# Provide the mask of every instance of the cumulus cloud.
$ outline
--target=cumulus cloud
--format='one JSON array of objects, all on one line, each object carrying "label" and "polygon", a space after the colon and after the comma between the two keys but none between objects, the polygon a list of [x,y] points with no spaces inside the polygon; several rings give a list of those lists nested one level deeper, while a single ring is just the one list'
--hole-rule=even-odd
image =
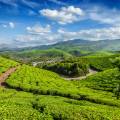
[{"label": "cumulus cloud", "polygon": [[15,41],[20,43],[24,43],[24,45],[29,45],[27,46],[31,45],[32,46],[37,45],[50,44],[56,42],[57,37],[58,36],[53,33],[52,34],[51,27],[50,25],[42,26],[37,24],[31,27],[30,26],[26,27],[27,34],[21,35],[19,35],[17,36]]},{"label": "cumulus cloud", "polygon": [[65,24],[72,23],[77,21],[86,20],[91,20],[96,21],[102,23],[113,25],[117,25],[119,24],[120,26],[120,11],[114,8],[112,9],[110,9],[98,6],[89,7],[86,9],[82,9],[77,7],[71,6],[67,6],[69,7],[62,7],[60,10],[56,9],[43,9],[39,11],[41,15],[42,15],[52,20],[56,21],[61,24]]},{"label": "cumulus cloud", "polygon": [[24,46],[31,46],[42,45],[46,45],[56,43],[56,41],[57,37],[55,40],[55,36],[57,35],[49,36],[51,35],[39,35],[27,34],[25,35],[18,35],[15,40],[14,42],[19,44],[23,47]]},{"label": "cumulus cloud", "polygon": [[14,27],[15,29],[15,24],[13,22],[9,22],[9,27],[13,29]]},{"label": "cumulus cloud", "polygon": [[24,43],[24,45],[32,46],[34,45],[38,45],[51,44],[56,43],[62,41],[77,39],[91,40],[92,41],[96,40],[100,40],[109,39],[107,40],[115,39],[119,39],[120,37],[120,27],[115,27],[105,28],[97,29],[81,30],[75,32],[67,31],[63,30],[65,29],[58,29],[58,31],[54,32],[52,30],[50,25],[43,26],[39,25],[36,25],[32,27],[27,27],[26,30],[27,30],[27,34],[17,36],[16,41],[22,43]]},{"label": "cumulus cloud", "polygon": [[51,26],[49,25],[45,25],[47,26],[43,27],[40,25],[36,25],[32,27],[29,27],[29,25],[26,29],[28,33],[33,34],[44,34],[52,32],[51,31]]},{"label": "cumulus cloud", "polygon": [[107,39],[111,40],[112,39],[119,39],[120,37],[120,11],[115,9],[111,9],[96,7],[89,8],[85,10],[83,10],[80,8],[78,8],[73,6],[69,6],[67,7],[63,7],[58,10],[56,9],[44,9],[39,11],[42,15],[47,17],[58,22],[60,24],[66,24],[71,23],[82,20],[91,20],[96,21],[100,23],[109,24],[111,27],[102,28],[94,29],[83,30],[73,31],[64,30],[64,28],[62,25],[63,29],[58,29],[58,30],[53,32],[52,27],[49,25],[44,26],[40,25],[29,26],[26,28],[27,34],[21,35],[18,36],[16,40],[19,41],[20,41],[28,45],[29,44],[39,45],[48,44],[52,44],[57,42],[75,39],[95,40],[100,40]]},{"label": "cumulus cloud", "polygon": [[4,28],[11,28],[11,29],[15,28],[15,23],[11,22],[4,22],[0,25]]},{"label": "cumulus cloud", "polygon": [[64,31],[60,29],[59,31],[58,29],[58,33],[61,34],[62,37],[60,38],[63,38],[65,40],[78,39],[93,40],[98,40],[111,39],[109,40],[114,39],[119,39],[120,37],[120,27],[111,27],[109,28],[95,29],[85,30],[81,30],[77,32],[74,32]]},{"label": "cumulus cloud", "polygon": [[59,10],[45,9],[39,11],[41,15],[42,14],[44,16],[56,21],[61,24],[74,23],[72,22],[79,21],[81,18],[81,16],[84,16],[84,13],[82,9],[74,7],[75,6],[70,6],[66,7],[63,7]]}]

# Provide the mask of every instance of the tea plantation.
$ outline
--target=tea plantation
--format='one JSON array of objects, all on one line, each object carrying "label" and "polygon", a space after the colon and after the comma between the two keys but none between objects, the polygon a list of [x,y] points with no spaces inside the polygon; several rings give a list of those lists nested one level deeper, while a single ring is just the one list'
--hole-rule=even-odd
[{"label": "tea plantation", "polygon": [[[85,79],[81,80],[68,81],[61,77],[56,73],[23,64],[18,66],[16,71],[9,76],[6,80],[6,86],[0,88],[0,120],[120,120],[120,99],[117,99],[114,93],[114,90],[119,83],[120,85],[119,74],[119,70],[116,68],[108,69],[90,76]],[[2,60],[1,63],[2,66],[0,68],[4,68],[5,65],[6,70],[10,68],[18,65],[18,63],[1,57]]]}]

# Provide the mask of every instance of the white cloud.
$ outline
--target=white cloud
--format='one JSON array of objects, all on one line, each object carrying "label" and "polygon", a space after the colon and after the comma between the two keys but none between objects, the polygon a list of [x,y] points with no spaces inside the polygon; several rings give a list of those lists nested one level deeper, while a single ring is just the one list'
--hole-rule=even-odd
[{"label": "white cloud", "polygon": [[4,27],[2,28],[7,28],[7,25],[5,24],[1,25]]},{"label": "white cloud", "polygon": [[86,20],[91,20],[96,21],[100,23],[103,23],[112,25],[117,26],[115,25],[120,25],[120,10],[114,9],[116,8],[110,9],[98,6],[88,7],[87,9],[83,9],[72,6],[67,6],[69,7],[62,7],[60,10],[56,9],[43,9],[39,11],[41,15],[42,15],[52,20],[56,21],[61,24],[65,24],[72,23],[77,21]]},{"label": "white cloud", "polygon": [[62,38],[65,40],[78,39],[93,40],[97,40],[112,39],[119,39],[120,37],[120,27],[111,27],[109,28],[95,29],[85,30],[81,30],[77,32],[74,32],[64,31],[60,29],[59,31],[58,29],[58,33],[61,34]]},{"label": "white cloud", "polygon": [[[32,27],[28,26],[29,27],[26,27],[27,34],[22,35],[18,35],[16,39],[16,41],[21,43],[21,42],[25,44],[26,45],[31,45],[29,46],[33,45],[32,46],[36,45],[47,44],[54,43],[56,41],[56,37],[55,37],[56,35],[52,33],[51,28],[51,26],[50,25],[42,26],[37,24]],[[51,35],[52,34],[54,35]]]},{"label": "white cloud", "polygon": [[47,17],[58,22],[58,23],[63,24],[72,23],[80,20],[84,15],[84,13],[82,9],[74,7],[75,6],[69,6],[67,7],[63,7],[59,10],[44,9],[39,11],[42,15]]},{"label": "white cloud", "polygon": [[56,38],[57,40],[56,36],[57,37],[55,34],[52,36],[49,34],[45,35],[35,34],[37,35],[31,34],[28,34],[24,35],[18,35],[16,38],[15,42],[20,43],[18,44],[24,43],[21,45],[28,46],[43,45],[51,44],[52,43],[56,43]]},{"label": "white cloud", "polygon": [[[66,24],[71,23],[82,20],[93,20],[98,22],[99,23],[103,23],[108,24],[112,27],[103,28],[99,28],[99,26],[98,25],[98,29],[79,30],[77,31],[66,31],[63,29],[59,29],[58,31],[54,32],[52,30],[51,26],[49,25],[44,26],[36,24],[37,25],[26,27],[27,34],[19,35],[17,36],[16,41],[21,43],[25,43],[25,45],[35,45],[52,44],[61,41],[63,41],[75,39],[97,40],[110,39],[120,39],[120,11],[115,9],[111,9],[96,7],[86,9],[88,10],[83,10],[80,8],[78,8],[73,6],[69,6],[67,7],[63,7],[58,10],[56,9],[44,9],[39,11],[42,15],[47,17],[51,19],[52,20],[56,21],[61,24]],[[7,27],[14,28],[15,26],[16,25],[12,22],[10,22],[3,25],[1,25],[5,28],[9,28]],[[25,0],[25,1],[29,2],[26,0]],[[31,13],[32,15],[32,10]]]},{"label": "white cloud", "polygon": [[28,33],[33,34],[44,34],[52,32],[51,31],[51,26],[49,25],[47,25],[43,27],[40,25],[36,25],[32,27],[29,27],[29,25],[26,29]]},{"label": "white cloud", "polygon": [[9,22],[9,27],[13,29],[14,27],[15,29],[15,24],[13,22]]},{"label": "white cloud", "polygon": [[98,7],[94,7],[89,11],[87,11],[86,10],[87,14],[86,18],[97,21],[103,23],[114,25],[119,25],[120,23],[120,11],[116,9],[109,9]]},{"label": "white cloud", "polygon": [[22,43],[24,43],[24,45],[32,46],[33,45],[38,45],[51,44],[56,43],[62,41],[77,39],[82,39],[94,41],[95,40],[102,40],[106,39],[110,40],[115,39],[119,39],[120,37],[120,27],[114,27],[106,28],[96,29],[82,30],[75,32],[66,31],[63,29],[58,29],[58,31],[57,32],[53,32],[50,26],[51,25],[44,26],[38,25],[36,25],[32,27],[27,27],[26,30],[27,30],[27,34],[17,36],[16,41]]},{"label": "white cloud", "polygon": [[11,28],[11,29],[15,28],[15,23],[11,22],[4,22],[0,25],[4,28]]}]

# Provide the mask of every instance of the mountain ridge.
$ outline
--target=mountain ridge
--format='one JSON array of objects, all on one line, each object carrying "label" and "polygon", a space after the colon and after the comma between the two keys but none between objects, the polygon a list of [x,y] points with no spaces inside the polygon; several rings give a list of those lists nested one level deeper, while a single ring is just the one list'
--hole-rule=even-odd
[{"label": "mountain ridge", "polygon": [[7,44],[2,45],[1,43],[0,47],[0,51],[4,51],[4,50],[8,51],[11,50],[15,51],[14,50],[18,51],[38,49],[41,50],[49,49],[53,48],[58,49],[65,50],[69,48],[69,49],[72,48],[70,49],[75,49],[75,46],[78,51],[78,49],[80,50],[84,50],[93,51],[102,50],[115,51],[120,50],[120,39],[104,40],[93,41],[80,39],[72,39],[74,40],[70,40],[59,42],[54,44],[46,45],[42,45],[34,46],[19,48],[16,46],[17,47],[11,46],[10,46]]}]

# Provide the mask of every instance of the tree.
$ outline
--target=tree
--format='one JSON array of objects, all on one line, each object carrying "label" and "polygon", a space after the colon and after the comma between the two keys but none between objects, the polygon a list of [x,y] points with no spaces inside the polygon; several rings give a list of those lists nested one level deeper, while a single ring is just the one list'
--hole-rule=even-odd
[{"label": "tree", "polygon": [[75,62],[72,66],[72,72],[73,76],[79,75],[80,70],[78,64],[76,63]]}]

